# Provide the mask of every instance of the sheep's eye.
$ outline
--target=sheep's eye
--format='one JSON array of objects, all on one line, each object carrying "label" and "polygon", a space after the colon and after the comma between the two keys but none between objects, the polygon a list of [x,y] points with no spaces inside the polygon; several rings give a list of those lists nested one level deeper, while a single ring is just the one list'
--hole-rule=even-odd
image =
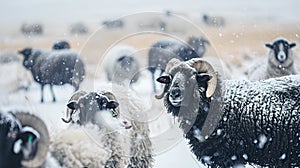
[{"label": "sheep's eye", "polygon": [[115,110],[111,109],[110,111],[111,111],[113,117],[117,117],[118,115],[118,114]]}]

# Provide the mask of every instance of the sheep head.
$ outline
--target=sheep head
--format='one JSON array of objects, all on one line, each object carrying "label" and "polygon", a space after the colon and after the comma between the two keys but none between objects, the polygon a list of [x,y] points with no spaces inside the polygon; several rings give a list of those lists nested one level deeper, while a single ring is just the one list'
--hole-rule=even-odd
[{"label": "sheep head", "polygon": [[[106,127],[110,124],[108,123],[103,123],[103,116],[107,117],[113,120],[118,120],[119,116],[119,103],[115,100],[117,99],[110,99],[110,95],[107,93],[102,92],[98,93],[94,92],[90,92],[81,97],[77,100],[73,101],[71,101],[67,104],[68,108],[69,108],[75,111],[79,111],[80,124],[84,124],[90,122],[96,124],[101,127]],[[131,127],[131,125],[126,121],[121,121],[121,126],[125,127],[126,129]],[[105,112],[105,115],[101,115],[104,114]]]},{"label": "sheep head", "polygon": [[[184,91],[185,84],[182,83],[187,82],[188,82],[196,80],[199,86],[202,82],[207,82],[206,93],[206,97],[209,97],[208,98],[212,96],[216,88],[217,82],[217,76],[213,68],[209,63],[198,58],[195,58],[185,62],[181,62],[180,60],[174,58],[168,62],[165,73],[167,74],[167,75],[162,76],[157,79],[158,82],[165,84],[163,91],[160,95],[158,95],[154,96],[158,99],[161,99],[170,89],[172,82],[176,81],[181,84],[175,84],[181,87],[182,88],[177,91],[178,93],[179,90]],[[175,75],[177,75],[177,79],[175,80]],[[184,71],[187,74],[183,74]],[[175,95],[176,91],[174,91]]]},{"label": "sheep head", "polygon": [[41,51],[30,48],[25,48],[22,50],[17,52],[22,55],[23,55],[24,59],[23,60],[23,65],[26,69],[31,70],[35,63],[35,59],[40,55],[41,55]]},{"label": "sheep head", "polygon": [[270,49],[271,49],[271,54],[269,54],[273,57],[281,64],[285,63],[291,55],[290,50],[292,48],[296,46],[296,44],[294,43],[290,43],[286,40],[282,38],[276,40],[271,44],[268,43],[264,45]]},{"label": "sheep head", "polygon": [[48,152],[50,141],[49,133],[45,124],[41,119],[31,114],[25,113],[14,113],[16,114],[12,114],[21,122],[22,127],[17,135],[16,139],[13,146],[13,151],[16,155],[17,154],[21,152],[23,156],[23,160],[21,162],[22,166],[27,167],[37,167],[41,166],[44,162],[46,158],[46,156]]}]

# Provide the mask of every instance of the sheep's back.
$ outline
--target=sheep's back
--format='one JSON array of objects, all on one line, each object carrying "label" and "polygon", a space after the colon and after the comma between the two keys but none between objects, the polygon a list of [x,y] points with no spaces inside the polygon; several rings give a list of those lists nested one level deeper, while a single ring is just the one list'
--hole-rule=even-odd
[{"label": "sheep's back", "polygon": [[62,51],[58,52],[52,52],[48,55],[46,59],[43,60],[40,67],[41,72],[44,72],[41,77],[42,80],[47,83],[50,83],[58,85],[66,83],[70,83],[70,85],[75,77],[75,76],[79,77],[81,82],[83,79],[83,77],[85,73],[84,69],[84,65],[81,59],[79,58],[78,54],[74,52],[69,52]]},{"label": "sheep's back", "polygon": [[[275,165],[281,163],[280,159],[283,155],[290,159],[291,163],[295,164],[300,165],[300,160],[297,158],[300,153],[299,141],[300,119],[300,76],[290,76],[286,77],[276,78],[259,82],[239,81],[227,81],[226,84],[224,98],[224,114],[219,129],[224,130],[226,138],[231,139],[231,143],[236,143],[242,145],[232,145],[230,150],[238,152],[243,152],[236,155],[241,158],[243,154],[247,154],[248,159],[255,163],[262,165]],[[290,163],[285,163],[289,165]]]}]

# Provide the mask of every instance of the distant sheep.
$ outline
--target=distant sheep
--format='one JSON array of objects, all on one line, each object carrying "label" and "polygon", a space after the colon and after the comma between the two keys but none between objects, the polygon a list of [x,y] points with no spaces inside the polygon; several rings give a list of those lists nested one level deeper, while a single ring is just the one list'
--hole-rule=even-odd
[{"label": "distant sheep", "polygon": [[297,45],[294,43],[290,43],[286,40],[282,38],[280,38],[275,40],[272,44],[266,44],[266,46],[270,49],[267,60],[264,61],[259,64],[254,68],[248,72],[249,78],[249,79],[254,81],[257,80],[261,80],[271,78],[284,76],[288,75],[297,74],[295,69],[294,62],[294,57],[291,49]]},{"label": "distant sheep", "polygon": [[51,156],[48,149],[50,144],[50,139],[47,128],[44,122],[38,117],[32,114],[22,112],[12,113],[8,113],[0,112],[0,168],[18,168],[22,167],[26,168],[37,167],[43,168],[52,167],[59,167],[58,162],[53,158]]},{"label": "distant sheep", "polygon": [[155,73],[158,69],[159,70],[161,75],[164,71],[167,64],[172,58],[176,58],[180,59],[184,61],[194,58],[202,58],[206,51],[206,44],[209,44],[209,41],[204,38],[205,37],[199,36],[193,36],[188,39],[188,45],[179,42],[174,40],[160,40],[154,43],[149,50],[148,57],[148,69],[150,72],[152,76],[153,86],[153,91],[156,92],[155,79]]},{"label": "distant sheep", "polygon": [[118,19],[116,20],[111,20],[113,21],[109,20],[103,21],[102,24],[103,25],[107,28],[109,29],[116,28],[123,28],[124,24],[123,20]]},{"label": "distant sheep", "polygon": [[137,51],[133,48],[129,46],[125,45],[117,45],[112,48],[105,56],[103,63],[104,65],[104,69],[106,73],[107,79],[112,82],[120,84],[133,83],[137,82],[140,76],[139,69],[140,71],[140,66],[139,59],[137,53]]},{"label": "distant sheep", "polygon": [[216,27],[221,27],[225,26],[225,19],[223,17],[217,16],[210,16],[206,14],[204,14],[202,18],[203,21],[206,25]]},{"label": "distant sheep", "polygon": [[290,76],[254,82],[243,80],[221,80],[218,74],[209,63],[200,59],[194,59],[184,62],[173,58],[168,65],[168,70],[165,75],[158,78],[157,81],[165,84],[161,98],[163,97],[165,106],[168,112],[177,117],[184,132],[186,139],[188,139],[192,152],[196,155],[197,159],[207,166],[212,167],[232,167],[245,165],[246,163],[259,165],[265,167],[300,167],[300,162],[299,158],[300,150],[299,142],[300,134],[300,110],[300,105],[299,101],[300,91],[300,76]]},{"label": "distant sheep", "polygon": [[44,102],[44,98],[43,93],[44,86],[49,84],[53,99],[54,103],[56,100],[53,90],[53,85],[62,85],[67,83],[72,85],[74,87],[75,91],[79,89],[79,86],[85,77],[85,71],[84,64],[79,55],[75,52],[67,50],[51,51],[48,52],[40,50],[30,48],[26,48],[18,52],[24,56],[23,65],[26,69],[30,70],[35,81],[41,85],[41,102]]},{"label": "distant sheep", "polygon": [[17,52],[16,52],[12,50],[4,50],[0,52],[0,64],[4,64],[14,62],[19,62],[20,60]]},{"label": "distant sheep", "polygon": [[24,24],[26,23],[22,24],[21,28],[21,32],[25,35],[39,35],[43,34],[43,27],[42,25],[37,23],[35,24]]},{"label": "distant sheep", "polygon": [[71,24],[70,27],[70,33],[73,34],[87,34],[89,31],[88,27],[83,23],[79,22],[77,23]]},{"label": "distant sheep", "polygon": [[66,41],[62,40],[58,40],[60,41],[57,41],[53,44],[52,49],[55,50],[70,49],[70,44]]}]

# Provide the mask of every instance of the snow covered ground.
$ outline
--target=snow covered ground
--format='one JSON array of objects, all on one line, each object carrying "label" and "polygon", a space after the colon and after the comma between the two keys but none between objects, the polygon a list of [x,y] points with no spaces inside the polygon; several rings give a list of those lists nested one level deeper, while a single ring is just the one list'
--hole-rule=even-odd
[{"label": "snow covered ground", "polygon": [[[271,2],[257,0],[249,2],[237,0],[224,1],[220,0],[210,1],[193,0],[184,2],[180,0],[172,1],[149,0],[141,2],[136,0],[120,1],[105,0],[101,1],[96,0],[86,1],[79,0],[49,1],[30,0],[24,1],[12,0],[8,2],[0,1],[0,52],[7,49],[15,51],[27,46],[49,49],[54,40],[65,39],[69,40],[73,49],[86,55],[87,67],[87,79],[80,88],[87,90],[98,90],[103,85],[109,84],[101,71],[97,73],[101,58],[96,56],[108,49],[110,43],[123,41],[140,49],[143,68],[142,79],[132,87],[144,100],[148,108],[144,110],[147,113],[155,155],[155,168],[164,168],[168,167],[179,168],[185,167],[192,168],[205,167],[197,161],[190,151],[186,141],[183,137],[175,119],[165,112],[162,102],[153,98],[150,75],[145,69],[147,61],[147,46],[157,39],[162,37],[151,33],[146,36],[133,35],[127,39],[118,39],[118,34],[124,30],[106,31],[98,36],[95,32],[99,29],[101,21],[106,19],[117,18],[140,12],[153,11],[163,12],[167,10],[174,11],[192,21],[195,25],[199,26],[205,35],[210,39],[212,44],[208,49],[208,54],[217,54],[226,64],[229,68],[232,78],[241,79],[246,78],[245,73],[257,58],[261,58],[267,54],[263,44],[271,41],[274,37],[283,36],[299,44],[300,19],[297,14],[300,1],[296,0],[281,1],[275,0]],[[60,129],[69,126],[61,121],[65,111],[67,102],[73,92],[73,88],[67,85],[53,88],[58,101],[53,104],[49,89],[45,86],[45,103],[40,104],[40,86],[33,81],[28,90],[17,90],[20,86],[30,84],[31,75],[22,66],[20,61],[12,63],[0,64],[0,107],[3,111],[14,110],[30,111],[37,114],[46,121],[51,134]],[[20,25],[25,22],[41,22],[45,28],[45,35],[40,37],[26,37],[19,33]],[[205,13],[224,17],[229,24],[228,27],[220,28],[206,27],[201,21],[201,16]],[[82,20],[92,28],[90,34],[85,36],[69,35],[68,24]],[[187,34],[182,34],[182,29],[189,33],[189,28],[179,24],[175,21],[178,25],[173,26],[172,31],[176,32],[179,38],[186,39]],[[300,60],[299,50],[297,45],[295,52],[298,69]],[[88,48],[87,44],[92,41],[92,37],[96,37],[97,41]],[[140,22],[132,19],[130,26]],[[126,30],[126,32],[134,32],[134,30]]]}]

